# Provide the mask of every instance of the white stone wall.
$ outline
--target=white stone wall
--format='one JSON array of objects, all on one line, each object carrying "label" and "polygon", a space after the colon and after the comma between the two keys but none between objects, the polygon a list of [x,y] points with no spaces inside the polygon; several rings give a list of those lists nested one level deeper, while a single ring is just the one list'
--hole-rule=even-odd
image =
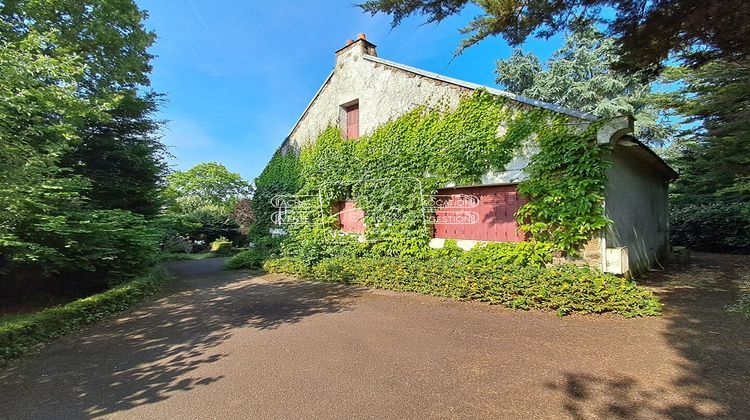
[{"label": "white stone wall", "polygon": [[[331,124],[344,130],[345,116],[343,106],[359,101],[359,135],[368,135],[378,127],[419,106],[433,108],[456,107],[462,97],[472,94],[472,87],[448,82],[446,78],[421,75],[364,57],[366,48],[370,48],[369,55],[374,54],[374,47],[361,39],[337,52],[334,71],[290,134],[284,147],[298,149],[314,139]],[[636,164],[619,145],[611,158],[613,164],[608,173],[609,180],[606,197],[607,215],[616,222],[605,235],[607,247],[628,247],[631,270],[637,272],[651,265],[667,247],[666,223],[668,215],[666,183],[649,164]],[[524,170],[539,147],[531,137],[502,172],[489,172],[482,177],[481,184],[517,183],[527,178]],[[632,128],[632,124],[623,124],[618,120],[602,128],[598,134],[599,142],[611,142]],[[601,262],[600,242],[596,239],[585,251],[591,255],[590,261]],[[508,106],[526,108],[529,104],[509,101]],[[578,129],[585,129],[586,120],[571,116],[571,120],[583,123]],[[503,135],[506,129],[501,125],[498,129],[498,135]],[[462,244],[467,247],[474,245],[473,241]],[[438,240],[432,246],[441,246]]]},{"label": "white stone wall", "polygon": [[627,247],[628,264],[631,275],[638,275],[665,255],[668,245],[669,210],[667,190],[668,184],[666,179],[638,157],[639,148],[616,145],[608,159],[613,163],[608,170],[608,180],[605,198],[606,215],[613,221],[605,233],[606,248]]},{"label": "white stone wall", "polygon": [[362,42],[357,42],[337,55],[335,70],[330,79],[320,92],[289,137],[289,146],[299,147],[316,138],[318,134],[330,125],[341,126],[341,106],[359,100],[360,135],[366,135],[385,123],[421,105],[429,107],[438,107],[442,103],[450,107],[455,107],[462,96],[472,93],[469,89],[413,75],[406,72],[363,59]]},{"label": "white stone wall", "polygon": [[[334,72],[315,98],[290,135],[285,147],[300,148],[317,137],[325,129],[331,125],[339,127],[343,130],[345,114],[343,106],[359,101],[359,123],[360,135],[370,134],[378,127],[419,106],[425,106],[429,108],[451,108],[457,106],[461,98],[472,93],[473,89],[436,80],[363,58],[365,44],[359,40],[337,54]],[[502,172],[491,172],[482,177],[482,184],[514,183],[526,179],[523,169],[538,149],[531,138],[527,144],[507,166],[507,170]],[[506,127],[500,126],[497,135],[503,135]],[[521,108],[527,105],[516,104]]]}]

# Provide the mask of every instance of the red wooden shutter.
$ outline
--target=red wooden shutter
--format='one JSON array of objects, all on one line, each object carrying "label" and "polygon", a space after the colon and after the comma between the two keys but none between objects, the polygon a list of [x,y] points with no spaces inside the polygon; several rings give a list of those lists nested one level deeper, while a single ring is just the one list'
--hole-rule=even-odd
[{"label": "red wooden shutter", "polygon": [[347,120],[347,139],[355,139],[359,137],[359,107],[358,102],[346,108]]},{"label": "red wooden shutter", "polygon": [[[436,219],[433,234],[435,238],[463,239],[508,242],[520,242],[525,240],[525,234],[519,231],[515,216],[516,211],[528,201],[518,194],[514,185],[505,185],[501,186],[481,186],[465,188],[452,188],[439,190],[437,194],[443,198],[435,208]],[[470,197],[478,199],[476,206],[456,205],[461,202],[471,202]]]},{"label": "red wooden shutter", "polygon": [[345,201],[336,203],[333,211],[338,213],[340,229],[344,232],[351,232],[362,233],[365,231],[364,218],[364,211],[356,207],[354,202],[350,199]]}]

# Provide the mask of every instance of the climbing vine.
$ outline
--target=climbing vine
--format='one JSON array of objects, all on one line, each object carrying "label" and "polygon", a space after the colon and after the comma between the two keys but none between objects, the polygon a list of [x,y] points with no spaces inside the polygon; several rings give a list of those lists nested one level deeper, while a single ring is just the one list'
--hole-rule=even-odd
[{"label": "climbing vine", "polygon": [[[432,231],[424,218],[429,217],[430,199],[440,188],[449,184],[468,185],[480,183],[481,176],[489,171],[502,171],[517,151],[535,141],[539,150],[526,170],[531,178],[520,185],[519,189],[533,199],[517,213],[522,228],[536,240],[550,242],[561,250],[573,252],[607,222],[601,204],[606,172],[601,157],[602,148],[593,140],[595,129],[579,130],[558,114],[538,109],[521,109],[507,105],[504,99],[480,90],[462,100],[454,110],[444,107],[437,109],[417,108],[383,125],[370,134],[353,141],[342,138],[339,128],[330,127],[298,152],[277,153],[256,182],[255,210],[258,219],[270,220],[269,197],[280,192],[297,192],[303,199],[297,204],[296,214],[306,221],[289,225],[291,240],[286,243],[286,251],[309,262],[329,256],[345,243],[347,252],[367,252],[377,255],[409,256],[424,254]],[[359,244],[355,238],[335,234],[335,219],[326,215],[335,202],[351,198],[365,214],[367,244]]]},{"label": "climbing vine", "polygon": [[272,204],[273,197],[284,194],[294,194],[300,189],[300,163],[297,154],[293,152],[284,153],[281,151],[277,151],[263,171],[255,180],[255,191],[251,205],[256,222],[252,225],[249,233],[251,237],[267,236],[270,229],[273,225],[272,218],[275,210]]},{"label": "climbing vine", "polygon": [[552,243],[559,249],[575,255],[579,247],[588,241],[594,233],[605,227],[610,222],[604,212],[603,204],[606,182],[607,161],[601,158],[610,146],[597,144],[596,133],[599,123],[590,124],[583,132],[578,134],[568,126],[567,120],[559,116],[549,119],[546,130],[539,130],[537,139],[540,149],[525,170],[530,177],[518,185],[519,192],[529,197],[529,202],[519,209],[517,213],[520,229],[529,233],[536,240]]}]

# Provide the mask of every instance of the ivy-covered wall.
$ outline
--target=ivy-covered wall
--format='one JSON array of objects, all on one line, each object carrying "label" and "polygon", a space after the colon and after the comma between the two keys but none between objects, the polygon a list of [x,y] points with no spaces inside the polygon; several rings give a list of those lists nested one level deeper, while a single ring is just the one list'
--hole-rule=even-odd
[{"label": "ivy-covered wall", "polygon": [[[325,253],[326,244],[348,241],[335,233],[333,219],[324,215],[336,200],[353,199],[365,213],[367,245],[369,252],[385,255],[417,255],[425,251],[432,232],[424,220],[429,197],[446,184],[464,185],[479,184],[483,173],[501,171],[526,142],[537,142],[539,150],[526,170],[530,177],[519,185],[519,190],[531,199],[517,214],[520,228],[530,233],[532,240],[548,242],[560,250],[573,253],[607,223],[602,206],[606,178],[605,147],[595,142],[597,123],[583,123],[547,110],[534,108],[524,109],[506,104],[506,100],[480,90],[460,101],[455,108],[417,108],[375,129],[372,133],[355,140],[345,140],[337,127],[330,127],[298,151],[292,150],[276,154],[256,182],[255,212],[259,222],[255,233],[267,232],[273,210],[270,198],[279,193],[297,193],[307,197],[296,206],[296,223],[289,225],[291,249],[313,255]],[[504,126],[504,133],[498,135],[498,126]]]}]

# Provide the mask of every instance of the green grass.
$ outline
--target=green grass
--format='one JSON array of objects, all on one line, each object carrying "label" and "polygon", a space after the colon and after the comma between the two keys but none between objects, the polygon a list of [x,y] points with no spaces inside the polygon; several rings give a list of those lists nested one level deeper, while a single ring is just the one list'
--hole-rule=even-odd
[{"label": "green grass", "polygon": [[5,361],[22,355],[38,347],[44,343],[80,329],[85,326],[125,309],[160,290],[172,278],[165,269],[158,268],[147,274],[98,294],[73,301],[67,304],[47,308],[35,313],[7,316],[0,318],[0,361]]}]

